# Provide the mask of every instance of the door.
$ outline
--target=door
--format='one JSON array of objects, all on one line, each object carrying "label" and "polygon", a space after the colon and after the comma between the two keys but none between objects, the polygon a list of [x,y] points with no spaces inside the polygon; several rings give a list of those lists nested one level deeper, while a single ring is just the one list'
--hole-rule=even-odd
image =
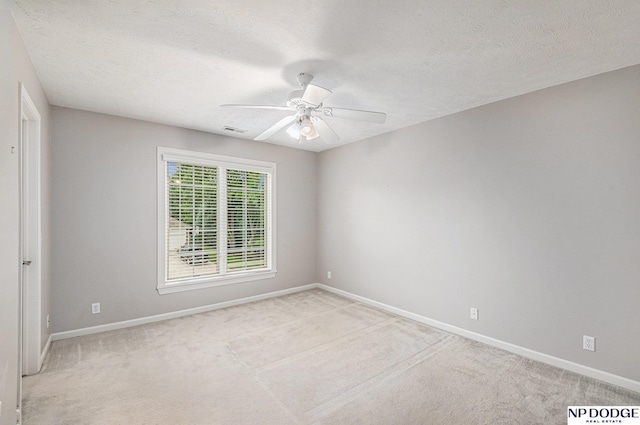
[{"label": "door", "polygon": [[22,375],[28,375],[38,373],[41,367],[41,211],[40,178],[40,115],[23,85],[20,85],[21,98],[20,119],[20,221],[20,256],[22,263],[20,279],[21,290],[20,313],[20,340],[19,349],[20,375],[18,381],[18,418],[20,418],[22,387],[21,383]]}]

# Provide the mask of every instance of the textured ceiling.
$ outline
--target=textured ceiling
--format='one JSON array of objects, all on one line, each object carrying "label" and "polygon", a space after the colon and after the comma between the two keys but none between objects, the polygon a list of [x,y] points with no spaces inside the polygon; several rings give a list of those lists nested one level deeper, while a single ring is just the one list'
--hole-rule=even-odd
[{"label": "textured ceiling", "polygon": [[146,120],[233,136],[224,125],[246,130],[240,137],[251,139],[289,113],[281,111],[220,109],[223,103],[284,104],[290,91],[297,88],[296,75],[302,71],[315,75],[313,83],[334,91],[324,105],[387,112],[384,125],[326,118],[342,141],[330,146],[317,139],[300,146],[282,130],[267,142],[318,151],[509,97],[631,65],[640,64],[640,2],[636,0],[431,0],[427,1],[335,0],[304,2],[293,0],[116,0],[106,1],[50,0],[16,0],[15,19],[51,104]]}]

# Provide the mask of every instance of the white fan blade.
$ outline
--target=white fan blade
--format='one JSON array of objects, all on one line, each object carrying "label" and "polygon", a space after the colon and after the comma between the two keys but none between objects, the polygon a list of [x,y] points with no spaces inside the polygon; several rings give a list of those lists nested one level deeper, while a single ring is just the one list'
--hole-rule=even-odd
[{"label": "white fan blade", "polygon": [[292,122],[296,119],[296,115],[292,115],[283,118],[271,127],[256,137],[255,136],[254,140],[259,141],[267,139],[280,130]]},{"label": "white fan blade", "polygon": [[319,106],[332,92],[329,90],[309,83],[306,87],[302,97],[302,101],[315,106]]},{"label": "white fan blade", "polygon": [[352,109],[325,107],[320,110],[324,116],[346,119],[348,119],[376,123],[384,123],[386,119],[386,114],[379,112],[356,110]]},{"label": "white fan blade", "polygon": [[291,110],[293,109],[287,106],[264,105],[237,104],[223,104],[219,107],[235,108],[258,109],[282,110]]},{"label": "white fan blade", "polygon": [[314,118],[313,123],[316,130],[320,136],[325,142],[329,144],[338,142],[340,139],[338,135],[333,131],[325,121],[319,118]]}]

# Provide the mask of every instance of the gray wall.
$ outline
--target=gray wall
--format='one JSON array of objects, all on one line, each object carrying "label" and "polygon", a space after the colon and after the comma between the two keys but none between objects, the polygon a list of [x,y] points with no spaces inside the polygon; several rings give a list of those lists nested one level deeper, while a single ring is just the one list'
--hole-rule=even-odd
[{"label": "gray wall", "polygon": [[[17,402],[19,301],[19,157],[17,148],[19,139],[18,127],[19,121],[19,82],[23,83],[41,115],[42,121],[41,157],[42,167],[42,276],[42,342],[44,346],[50,334],[46,327],[46,315],[49,314],[50,268],[49,205],[50,201],[49,178],[49,149],[50,143],[49,132],[49,106],[11,15],[12,2],[1,0],[0,5],[0,127],[0,196],[1,203],[0,214],[0,401],[2,401],[2,412],[0,416],[0,425],[16,424],[15,407]],[[15,153],[11,153],[11,147],[16,147]]]},{"label": "gray wall", "polygon": [[[640,381],[640,257],[640,66],[635,66],[484,106],[321,153],[318,162],[318,279],[325,284],[471,331],[574,362]],[[596,336],[596,353],[582,350],[582,334]],[[480,321],[469,320],[469,307],[479,308]]]},{"label": "gray wall", "polygon": [[[59,332],[155,315],[294,287],[314,282],[316,258],[316,155],[309,152],[118,117],[58,107],[53,107],[53,146],[52,161],[53,187],[53,274],[54,290],[52,296],[54,332]],[[277,278],[172,294],[159,295],[156,290],[156,222],[156,149],[157,145],[273,162],[277,163]],[[90,304],[100,301],[102,313],[92,316]]]}]

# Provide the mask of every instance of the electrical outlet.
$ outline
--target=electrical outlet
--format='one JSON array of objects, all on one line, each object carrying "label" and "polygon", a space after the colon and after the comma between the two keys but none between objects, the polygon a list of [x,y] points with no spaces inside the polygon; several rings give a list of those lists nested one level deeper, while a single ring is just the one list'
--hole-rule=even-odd
[{"label": "electrical outlet", "polygon": [[595,337],[584,335],[583,336],[583,349],[586,350],[595,352]]},{"label": "electrical outlet", "polygon": [[91,305],[92,313],[93,314],[97,314],[101,312],[100,307],[100,303],[94,303]]},{"label": "electrical outlet", "polygon": [[327,278],[330,279],[332,278],[332,274],[331,271],[328,271],[327,274]]},{"label": "electrical outlet", "polygon": [[474,320],[478,320],[478,309],[476,308],[470,308],[470,319]]}]

